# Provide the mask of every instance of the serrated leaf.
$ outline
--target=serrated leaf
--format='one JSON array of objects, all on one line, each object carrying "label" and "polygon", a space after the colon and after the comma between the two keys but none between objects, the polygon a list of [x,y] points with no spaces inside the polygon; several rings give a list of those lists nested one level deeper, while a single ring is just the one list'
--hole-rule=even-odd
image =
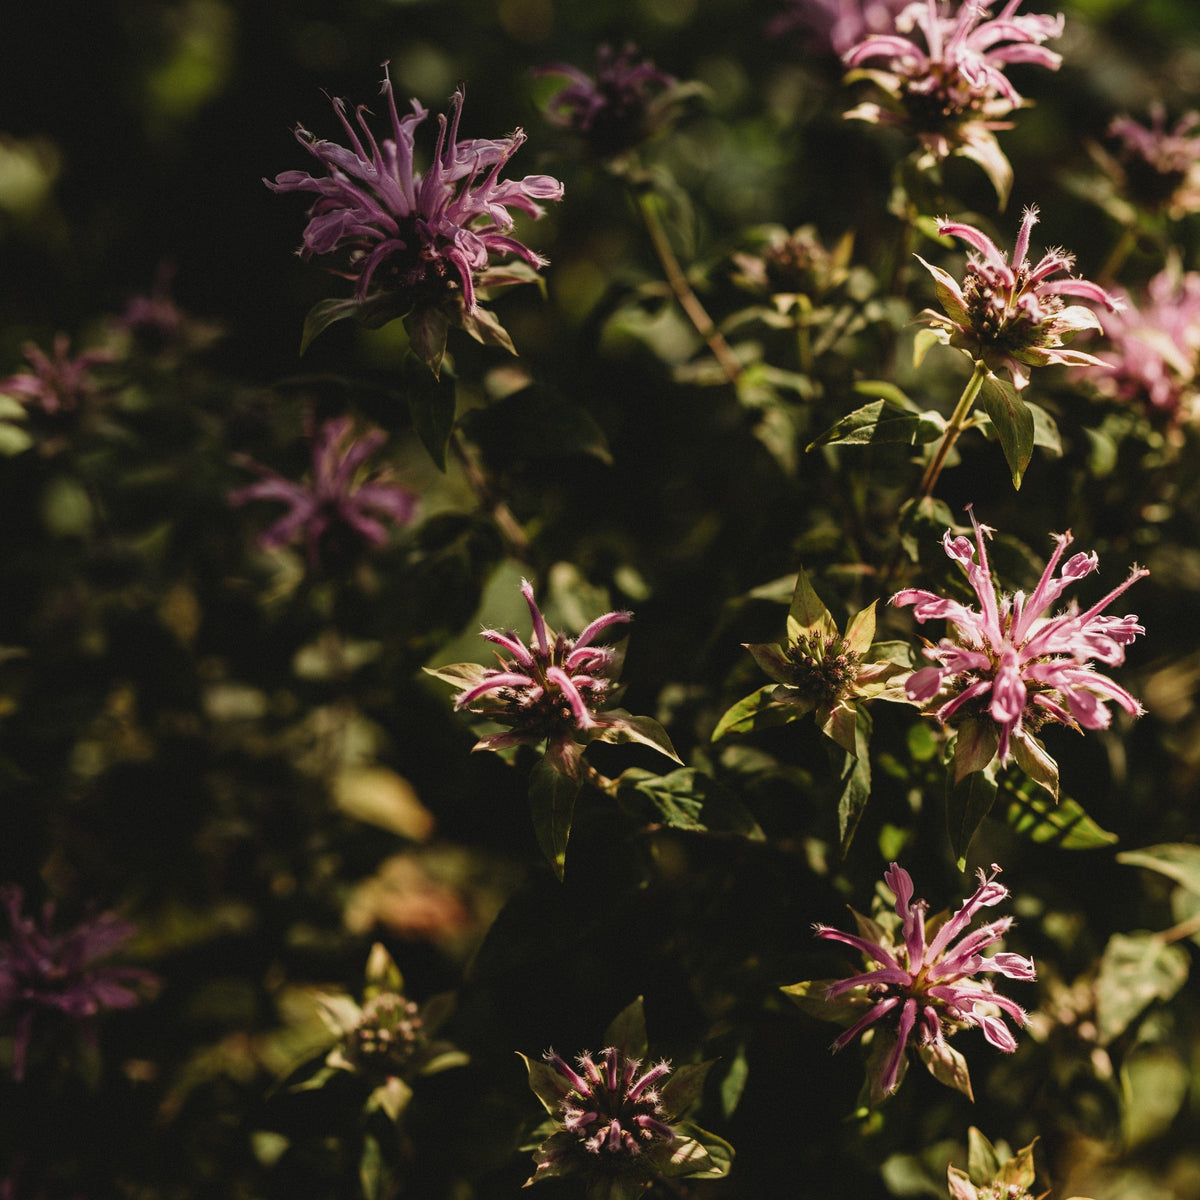
[{"label": "serrated leaf", "polygon": [[1123,1033],[1133,1020],[1155,1000],[1170,1000],[1186,981],[1189,971],[1189,956],[1180,946],[1167,943],[1152,933],[1116,934],[1111,937],[1102,957],[1095,984],[1098,1039],[1101,1045],[1107,1045]]},{"label": "serrated leaf", "polygon": [[623,771],[616,782],[623,804],[635,807],[655,821],[673,828],[702,832],[733,833],[755,840],[763,840],[764,834],[750,812],[732,792],[694,768],[681,768],[662,777],[637,767]]},{"label": "serrated leaf", "polygon": [[990,810],[995,799],[997,788],[996,782],[987,771],[974,771],[959,783],[952,783],[948,778],[947,809],[947,822],[952,848],[960,871],[966,869],[966,859],[970,844],[979,826]]},{"label": "serrated leaf", "polygon": [[900,410],[886,400],[878,400],[845,416],[807,445],[808,452],[820,445],[855,445],[900,444],[912,446],[925,444],[936,440],[944,431],[944,425],[936,413],[911,413]]},{"label": "serrated leaf", "polygon": [[1192,894],[1200,896],[1200,845],[1174,843],[1159,845],[1123,852],[1116,856],[1118,862],[1128,865],[1143,867],[1160,873],[1175,881]]},{"label": "serrated leaf", "polygon": [[980,399],[1001,443],[1015,488],[1020,488],[1024,472],[1031,458],[1034,442],[1034,417],[1013,385],[989,372],[985,375],[981,386]]},{"label": "serrated leaf", "polygon": [[1084,850],[1117,843],[1117,835],[1102,829],[1073,798],[1062,796],[1057,803],[1040,788],[1027,779],[1017,783],[1006,777],[1003,782],[1006,804],[1004,819],[1013,830],[1036,843],[1050,843],[1067,850]]},{"label": "serrated leaf", "polygon": [[579,783],[556,770],[543,757],[533,769],[530,780],[529,797],[532,818],[538,845],[560,881],[564,876],[566,848],[570,833],[575,802],[580,788]]}]

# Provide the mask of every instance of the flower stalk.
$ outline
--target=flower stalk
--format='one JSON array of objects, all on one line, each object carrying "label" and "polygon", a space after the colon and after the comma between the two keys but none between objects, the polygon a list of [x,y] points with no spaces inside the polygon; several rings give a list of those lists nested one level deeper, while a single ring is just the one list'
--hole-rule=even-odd
[{"label": "flower stalk", "polygon": [[919,491],[919,498],[927,498],[931,496],[947,457],[965,426],[989,369],[982,359],[975,361],[973,371],[953,412],[942,439],[933,458],[927,467],[922,478]]}]

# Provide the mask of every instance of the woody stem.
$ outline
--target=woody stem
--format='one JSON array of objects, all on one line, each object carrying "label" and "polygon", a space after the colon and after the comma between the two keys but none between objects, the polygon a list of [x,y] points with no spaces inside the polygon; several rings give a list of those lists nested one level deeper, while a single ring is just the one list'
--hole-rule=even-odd
[{"label": "woody stem", "polygon": [[983,360],[976,360],[972,375],[968,381],[950,419],[934,457],[924,472],[919,491],[919,498],[930,497],[947,457],[963,428],[982,387],[988,369]]}]

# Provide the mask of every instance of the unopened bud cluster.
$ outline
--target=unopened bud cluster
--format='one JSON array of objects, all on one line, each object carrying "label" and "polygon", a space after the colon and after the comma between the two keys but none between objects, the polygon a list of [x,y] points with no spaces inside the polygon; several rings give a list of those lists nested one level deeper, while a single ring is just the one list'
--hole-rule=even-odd
[{"label": "unopened bud cluster", "polygon": [[846,694],[857,678],[861,655],[849,649],[844,638],[838,635],[826,636],[819,633],[805,634],[789,645],[786,653],[793,675],[788,684],[798,689],[805,697],[821,703],[833,704]]},{"label": "unopened bud cluster", "polygon": [[345,1055],[354,1065],[369,1071],[398,1075],[409,1065],[415,1053],[426,1044],[426,1031],[416,1003],[397,993],[383,993],[368,1001],[364,1006],[360,1021],[346,1037]]}]

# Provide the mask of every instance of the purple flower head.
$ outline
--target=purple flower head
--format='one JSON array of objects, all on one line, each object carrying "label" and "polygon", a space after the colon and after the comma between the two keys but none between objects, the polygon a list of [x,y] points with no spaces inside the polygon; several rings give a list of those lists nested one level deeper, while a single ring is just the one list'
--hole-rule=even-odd
[{"label": "purple flower head", "polygon": [[979,887],[948,920],[927,919],[928,905],[924,900],[914,900],[914,886],[910,874],[893,861],[883,878],[895,897],[895,912],[900,924],[889,931],[877,922],[858,916],[860,934],[851,934],[823,925],[815,926],[816,936],[848,945],[866,955],[869,969],[828,985],[825,997],[829,1002],[850,1000],[864,1012],[832,1045],[838,1051],[871,1027],[885,1032],[888,1053],[876,1059],[879,1075],[872,1079],[872,1091],[881,1098],[897,1089],[906,1061],[905,1049],[913,1044],[932,1069],[955,1059],[944,1039],[964,1027],[980,1027],[990,1044],[1008,1053],[1016,1049],[1016,1041],[1002,1016],[1022,1027],[1026,1018],[1022,1007],[999,993],[983,974],[998,974],[1024,982],[1036,978],[1033,961],[1007,951],[985,956],[979,952],[1000,940],[1013,923],[1009,916],[969,929],[978,912],[1008,899],[1009,891],[995,880],[1000,868],[993,864],[990,874],[978,871]]},{"label": "purple flower head", "polygon": [[1025,210],[1011,261],[982,230],[964,223],[942,220],[938,226],[939,235],[957,237],[977,251],[969,257],[961,286],[949,273],[916,256],[934,278],[937,294],[945,312],[926,309],[917,318],[935,329],[943,342],[962,350],[994,371],[1007,367],[1018,390],[1029,383],[1029,367],[1052,364],[1097,365],[1101,360],[1063,345],[1080,330],[1101,328],[1095,312],[1082,305],[1064,305],[1063,296],[1076,296],[1118,312],[1123,302],[1095,283],[1070,275],[1075,257],[1061,249],[1050,249],[1035,264],[1028,261],[1030,234],[1039,217],[1035,206]]},{"label": "purple flower head", "polygon": [[1192,111],[1183,115],[1169,130],[1166,126],[1166,115],[1162,105],[1154,105],[1150,111],[1151,122],[1148,127],[1125,115],[1114,118],[1108,128],[1108,135],[1120,143],[1117,153],[1120,181],[1124,191],[1132,201],[1151,211],[1164,211],[1177,218],[1200,209],[1200,112]]},{"label": "purple flower head", "polygon": [[17,884],[0,887],[0,906],[7,914],[9,929],[8,941],[0,942],[0,1021],[15,1021],[13,1077],[22,1080],[35,1022],[51,1014],[68,1019],[88,1042],[95,1042],[93,1022],[102,1010],[130,1008],[140,1002],[139,989],[153,986],[156,980],[149,972],[136,968],[99,965],[99,961],[115,952],[137,931],[135,926],[108,913],[85,920],[66,933],[52,933],[54,904],[45,905],[40,920],[23,915],[24,892]]},{"label": "purple flower head", "polygon": [[254,500],[278,501],[288,506],[289,512],[270,525],[257,539],[260,546],[268,550],[300,539],[305,543],[309,565],[314,569],[362,544],[377,547],[385,543],[389,534],[385,522],[408,524],[415,515],[417,497],[411,490],[394,481],[388,469],[363,470],[364,466],[387,438],[381,429],[356,437],[350,417],[328,418],[315,432],[309,422],[312,470],[302,483],[291,482],[269,468],[242,457],[241,464],[258,473],[263,479],[228,494],[230,504],[241,505]]},{"label": "purple flower head", "polygon": [[[400,117],[385,63],[383,84],[392,134],[378,142],[367,120],[368,109],[360,104],[355,111],[356,128],[347,115],[347,101],[336,97],[332,102],[349,142],[349,148],[319,138],[298,125],[296,138],[325,168],[324,176],[290,170],[265,183],[276,192],[310,192],[316,196],[299,252],[302,258],[338,254],[345,265],[339,273],[354,281],[357,301],[387,302],[379,311],[388,316],[439,313],[482,337],[492,328],[470,321],[480,307],[476,288],[521,281],[547,262],[513,236],[513,208],[537,219],[544,212],[539,202],[561,199],[562,183],[546,175],[532,175],[518,181],[500,179],[501,172],[526,138],[520,129],[501,139],[458,139],[458,129],[464,93],[460,86],[451,99],[449,116],[439,113],[436,145],[428,168],[422,174],[415,166],[415,133],[429,113],[414,99],[411,114]],[[489,267],[496,257],[516,259],[529,274]],[[411,319],[405,323],[413,337],[415,326]]]},{"label": "purple flower head", "polygon": [[178,306],[170,290],[175,268],[169,263],[163,263],[156,272],[151,293],[132,296],[122,313],[112,320],[112,328],[126,335],[142,350],[149,353],[175,352],[205,348],[220,336],[220,329],[213,324],[191,317]]},{"label": "purple flower head", "polygon": [[993,130],[1009,127],[1004,119],[1025,102],[1004,71],[1012,63],[1029,63],[1055,71],[1062,57],[1042,44],[1062,34],[1064,16],[1016,15],[1021,0],[1009,0],[994,18],[990,3],[966,0],[955,10],[937,0],[916,0],[897,14],[894,32],[870,35],[844,52],[843,61],[851,70],[882,59],[884,68],[863,70],[862,76],[873,81],[890,104],[865,103],[847,113],[847,117],[904,127],[919,139],[928,158],[935,162],[956,153],[977,161],[987,172],[1003,204],[1011,186],[1012,170],[995,141]]},{"label": "purple flower head", "polygon": [[1144,629],[1134,616],[1105,616],[1103,610],[1148,570],[1134,566],[1126,580],[1082,613],[1073,601],[1066,610],[1046,615],[1066,589],[1098,568],[1096,553],[1078,553],[1062,561],[1073,539],[1069,533],[1054,535],[1055,549],[1033,593],[1003,594],[993,579],[984,537],[994,531],[978,523],[971,513],[976,542],[946,532],[942,541],[947,555],[963,570],[979,601],[979,610],[922,589],[904,589],[891,598],[894,605],[912,605],[916,620],[947,619],[952,634],[925,648],[925,655],[935,664],[914,672],[905,686],[910,699],[920,704],[939,700],[932,713],[942,724],[973,719],[995,732],[987,747],[962,774],[984,767],[995,752],[1006,765],[1015,752],[1024,770],[1046,757],[1033,735],[1048,722],[1076,728],[1107,729],[1112,717],[1106,704],[1111,701],[1135,718],[1143,708],[1126,690],[1095,669],[1095,662],[1111,668],[1124,662],[1125,649]]},{"label": "purple flower head", "polygon": [[0,393],[11,396],[28,406],[35,405],[46,415],[70,414],[84,410],[100,393],[100,389],[90,374],[92,367],[112,361],[112,355],[103,350],[87,351],[73,357],[70,352],[70,338],[64,333],[59,333],[54,338],[53,358],[34,343],[27,343],[23,351],[32,371],[15,374],[0,382]]},{"label": "purple flower head", "polygon": [[768,35],[774,37],[784,36],[799,28],[811,49],[840,57],[861,41],[871,35],[894,33],[898,14],[908,6],[911,0],[789,0],[788,10],[774,18],[768,25]]},{"label": "purple flower head", "polygon": [[1194,419],[1200,409],[1200,394],[1197,389],[1197,365],[1200,361],[1200,272],[1183,272],[1177,259],[1151,279],[1137,303],[1125,296],[1125,309],[1101,316],[1101,327],[1111,349],[1096,352],[1103,366],[1079,368],[1078,377],[1089,381],[1101,395],[1142,409],[1146,414],[1164,417],[1169,424],[1178,425]]},{"label": "purple flower head", "polygon": [[594,78],[566,62],[550,64],[536,70],[537,75],[555,75],[567,78],[570,82],[547,101],[546,115],[551,122],[580,136],[596,156],[606,158],[622,154],[653,136],[669,119],[678,81],[646,59],[636,61],[636,46],[628,44],[617,53],[608,44],[598,48]]},{"label": "purple flower head", "polygon": [[455,698],[455,707],[482,714],[508,729],[480,739],[473,749],[498,751],[519,745],[539,746],[545,741],[547,759],[559,772],[578,779],[581,768],[581,745],[591,741],[639,741],[676,758],[664,731],[653,720],[610,708],[621,690],[616,681],[624,659],[624,646],[600,646],[592,643],[610,627],[631,621],[630,612],[612,611],[595,619],[574,639],[550,629],[535,600],[532,584],[522,579],[521,590],[532,619],[532,635],[528,645],[514,631],[482,630],[482,637],[496,647],[497,668],[467,662],[426,671],[463,689]]}]

